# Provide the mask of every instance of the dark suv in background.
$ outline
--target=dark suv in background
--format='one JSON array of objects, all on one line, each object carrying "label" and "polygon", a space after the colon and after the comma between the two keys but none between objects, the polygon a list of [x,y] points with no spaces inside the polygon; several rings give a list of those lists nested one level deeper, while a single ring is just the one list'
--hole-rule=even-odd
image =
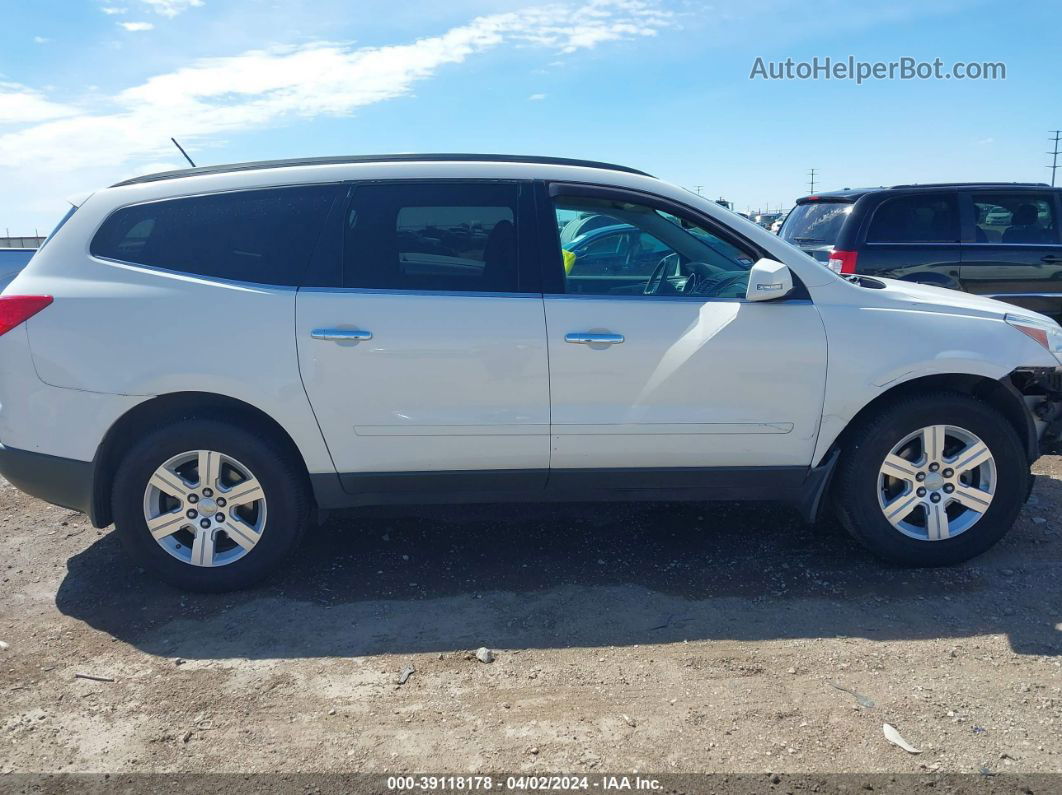
[{"label": "dark suv in background", "polygon": [[887,277],[952,288],[996,298],[1055,317],[1062,316],[1062,242],[1059,235],[1059,219],[1062,215],[1062,190],[1042,183],[947,183],[842,190],[799,198],[779,234],[835,271]]}]

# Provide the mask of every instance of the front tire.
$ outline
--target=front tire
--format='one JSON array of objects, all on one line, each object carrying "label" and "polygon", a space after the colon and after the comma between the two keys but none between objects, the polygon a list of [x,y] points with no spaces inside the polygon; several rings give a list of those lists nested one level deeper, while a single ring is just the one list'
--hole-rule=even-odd
[{"label": "front tire", "polygon": [[204,419],[189,419],[162,428],[141,439],[126,452],[115,473],[112,495],[114,520],[121,541],[135,560],[173,586],[193,591],[218,592],[249,587],[277,569],[296,547],[309,521],[309,492],[305,477],[285,449],[260,431],[238,423]]},{"label": "front tire", "polygon": [[1011,528],[1029,491],[1029,463],[1021,442],[1006,418],[983,402],[963,394],[942,392],[897,400],[853,430],[843,449],[834,492],[839,519],[853,536],[881,558],[904,566],[927,567],[957,564],[985,552]]}]

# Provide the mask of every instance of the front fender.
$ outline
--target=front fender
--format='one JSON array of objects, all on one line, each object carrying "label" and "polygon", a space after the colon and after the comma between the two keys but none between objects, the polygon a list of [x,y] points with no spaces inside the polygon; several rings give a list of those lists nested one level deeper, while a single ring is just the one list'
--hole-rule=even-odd
[{"label": "front fender", "polygon": [[827,329],[829,361],[822,417],[812,465],[818,465],[843,431],[862,410],[887,392],[922,379],[941,376],[998,382],[1020,367],[1057,367],[1053,357],[1037,343],[1007,325],[1003,317],[978,316],[942,307],[927,308],[898,302],[891,306],[862,306],[819,303],[819,309]]}]

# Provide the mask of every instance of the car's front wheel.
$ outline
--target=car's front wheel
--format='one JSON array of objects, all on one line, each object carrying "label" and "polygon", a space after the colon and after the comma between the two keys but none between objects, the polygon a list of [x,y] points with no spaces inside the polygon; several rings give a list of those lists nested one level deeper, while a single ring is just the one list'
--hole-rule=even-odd
[{"label": "car's front wheel", "polygon": [[285,451],[268,436],[242,424],[192,418],[160,429],[131,446],[116,470],[112,495],[115,523],[123,543],[136,560],[176,587],[201,591],[223,591],[247,587],[275,570],[296,546],[308,522],[309,500],[304,478]]},{"label": "car's front wheel", "polygon": [[984,552],[1005,534],[1015,521],[1028,492],[1030,474],[1027,457],[1015,431],[1005,417],[984,402],[965,395],[945,392],[898,400],[853,430],[842,452],[834,494],[838,515],[845,527],[874,553],[892,562],[910,566],[939,566],[961,562]]}]

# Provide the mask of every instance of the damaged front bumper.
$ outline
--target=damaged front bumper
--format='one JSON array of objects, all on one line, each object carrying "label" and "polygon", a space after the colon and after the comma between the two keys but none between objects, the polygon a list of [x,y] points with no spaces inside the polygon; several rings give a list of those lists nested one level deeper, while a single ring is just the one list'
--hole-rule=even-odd
[{"label": "damaged front bumper", "polygon": [[1054,368],[1038,368],[1022,368],[1011,373],[1010,380],[1015,389],[1019,392],[1036,427],[1036,434],[1040,442],[1041,448],[1052,446],[1062,438],[1062,367]]}]

